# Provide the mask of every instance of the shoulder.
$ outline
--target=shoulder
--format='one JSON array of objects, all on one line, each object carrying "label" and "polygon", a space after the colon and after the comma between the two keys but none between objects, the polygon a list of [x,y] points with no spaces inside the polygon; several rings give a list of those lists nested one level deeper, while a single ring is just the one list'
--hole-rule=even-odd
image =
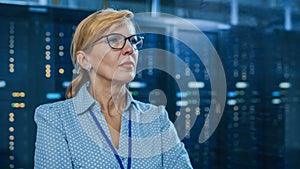
[{"label": "shoulder", "polygon": [[61,113],[65,113],[68,111],[66,111],[67,109],[72,103],[71,99],[66,99],[68,100],[58,101],[56,102],[43,104],[36,107],[34,116],[35,120],[37,120],[41,118],[46,120],[54,120],[59,118],[64,115]]},{"label": "shoulder", "polygon": [[58,101],[51,103],[42,104],[35,108],[37,109],[35,110],[36,112],[51,111],[63,110],[64,109],[67,107],[69,107],[69,105],[73,103],[72,102],[71,100],[73,99],[66,99],[68,100]]}]

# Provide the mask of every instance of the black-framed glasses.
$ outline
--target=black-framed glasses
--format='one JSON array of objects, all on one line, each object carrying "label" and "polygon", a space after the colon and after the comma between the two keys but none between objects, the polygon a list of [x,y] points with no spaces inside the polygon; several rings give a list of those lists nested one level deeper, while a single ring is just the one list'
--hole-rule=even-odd
[{"label": "black-framed glasses", "polygon": [[140,34],[135,34],[127,37],[121,34],[117,33],[110,33],[112,34],[105,35],[97,39],[94,43],[95,43],[100,40],[104,38],[106,38],[107,42],[112,49],[123,49],[126,43],[126,40],[130,40],[129,41],[131,45],[135,50],[139,50],[141,49],[143,45],[143,41],[144,37]]}]

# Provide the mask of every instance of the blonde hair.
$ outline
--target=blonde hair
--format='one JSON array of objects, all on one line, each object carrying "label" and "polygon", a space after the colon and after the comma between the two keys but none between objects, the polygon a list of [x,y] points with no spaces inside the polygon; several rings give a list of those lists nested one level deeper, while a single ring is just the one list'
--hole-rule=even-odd
[{"label": "blonde hair", "polygon": [[89,76],[87,71],[81,68],[77,61],[76,53],[79,51],[83,51],[88,52],[92,47],[93,43],[97,38],[114,25],[124,23],[128,23],[132,24],[133,13],[127,10],[121,10],[119,11],[111,9],[105,9],[93,13],[80,22],[75,31],[71,45],[71,58],[75,68],[79,73],[77,77],[73,79],[66,91],[66,99],[76,96],[81,87],[89,80]]}]

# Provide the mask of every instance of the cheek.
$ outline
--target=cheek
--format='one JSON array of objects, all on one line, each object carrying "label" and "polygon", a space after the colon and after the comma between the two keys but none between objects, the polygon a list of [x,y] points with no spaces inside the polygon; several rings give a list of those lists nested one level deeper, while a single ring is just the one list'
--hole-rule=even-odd
[{"label": "cheek", "polygon": [[98,64],[98,67],[97,72],[103,76],[107,77],[108,78],[113,78],[114,74],[118,72],[119,72],[118,67],[119,61],[118,59],[119,57],[117,52],[110,51],[109,53],[102,57],[101,58]]},{"label": "cheek", "polygon": [[139,59],[138,53],[139,55],[138,50],[135,54],[134,56],[133,54],[133,58],[137,64],[138,61],[138,57]]},{"label": "cheek", "polygon": [[104,68],[106,69],[110,67],[115,67],[115,66],[117,63],[117,56],[111,53],[114,53],[108,49],[104,48],[98,49],[93,51],[93,56],[92,54],[93,59],[91,61],[94,66],[95,64],[95,68],[99,69]]},{"label": "cheek", "polygon": [[106,55],[107,56],[102,57],[99,62],[98,65],[99,65],[99,69],[105,71],[109,72],[113,72],[113,70],[117,68],[118,63],[117,59],[114,59],[114,56],[110,56]]}]

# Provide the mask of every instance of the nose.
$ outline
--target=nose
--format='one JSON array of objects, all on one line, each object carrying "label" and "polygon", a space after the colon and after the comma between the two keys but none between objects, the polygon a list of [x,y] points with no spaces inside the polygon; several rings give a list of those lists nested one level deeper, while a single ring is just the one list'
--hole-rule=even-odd
[{"label": "nose", "polygon": [[130,55],[134,52],[134,48],[133,47],[129,41],[129,39],[126,39],[125,44],[122,50],[122,54],[125,55]]}]

